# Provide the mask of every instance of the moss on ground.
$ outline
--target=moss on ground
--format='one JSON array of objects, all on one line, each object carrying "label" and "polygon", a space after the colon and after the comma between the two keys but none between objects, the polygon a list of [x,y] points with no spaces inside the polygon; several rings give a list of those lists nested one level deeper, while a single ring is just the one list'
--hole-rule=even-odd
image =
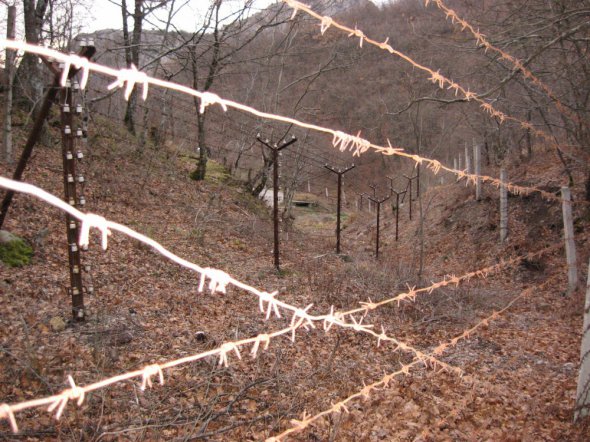
[{"label": "moss on ground", "polygon": [[22,239],[15,236],[15,239],[0,244],[0,261],[10,267],[21,267],[30,263],[33,253],[33,248]]},{"label": "moss on ground", "polygon": [[[212,159],[208,159],[207,164],[205,176],[205,181],[208,182],[218,184],[226,183],[231,177],[229,171],[221,164]],[[196,180],[197,174],[198,172],[196,168],[190,175],[190,179]]]}]

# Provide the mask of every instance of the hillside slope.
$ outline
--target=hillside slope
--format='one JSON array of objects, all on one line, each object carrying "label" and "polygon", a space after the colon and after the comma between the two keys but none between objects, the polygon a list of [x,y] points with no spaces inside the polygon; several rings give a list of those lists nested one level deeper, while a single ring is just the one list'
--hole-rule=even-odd
[{"label": "hillside slope", "polygon": [[[459,275],[560,242],[559,207],[532,197],[511,199],[511,237],[506,245],[497,244],[495,189],[486,189],[484,201],[478,203],[461,183],[428,189],[422,196],[424,219],[424,263],[421,278],[417,278],[420,216],[410,221],[404,206],[400,242],[394,240],[391,213],[384,213],[383,259],[373,260],[374,214],[350,211],[343,239],[347,260],[334,256],[329,203],[318,218],[315,209],[300,215],[299,230],[282,233],[282,273],[272,268],[272,233],[268,210],[252,198],[219,167],[213,168],[208,182],[190,181],[190,154],[171,142],[157,151],[149,144],[140,151],[121,126],[97,117],[91,128],[87,155],[81,166],[85,174],[88,209],[147,234],[187,260],[228,271],[232,276],[269,292],[277,290],[279,299],[321,314],[391,297],[413,286],[423,287],[449,274]],[[464,378],[422,367],[391,382],[389,389],[371,394],[368,401],[352,400],[348,414],[334,415],[293,437],[301,440],[584,440],[585,428],[571,426],[581,325],[581,292],[570,298],[563,297],[563,251],[558,251],[498,274],[418,296],[415,302],[389,305],[371,312],[363,321],[427,352],[499,310],[526,288],[534,288],[553,275],[558,279],[525,298],[440,358],[466,371]],[[147,248],[115,233],[110,239],[108,251],[101,251],[96,234],[84,262],[90,263],[94,294],[87,296],[88,322],[59,327],[56,318],[69,319],[67,259],[63,215],[34,199],[18,195],[5,228],[30,240],[36,250],[32,265],[21,268],[0,267],[1,310],[0,390],[4,402],[13,403],[62,391],[68,374],[80,385],[151,364],[214,349],[223,343],[279,329],[291,323],[290,315],[265,321],[255,297],[231,287],[226,294],[198,293],[199,276],[170,263]],[[241,361],[231,352],[227,369],[212,357],[165,372],[165,383],[141,393],[136,382],[128,382],[89,395],[79,409],[71,403],[58,423],[43,408],[16,415],[27,440],[262,440],[291,427],[291,419],[319,412],[412,360],[409,353],[352,330],[332,329],[327,334],[320,328],[298,332],[294,342],[285,337],[271,340],[269,348],[252,361],[243,347]],[[57,129],[50,129],[44,146],[38,146],[25,180],[61,195],[61,162]],[[578,212],[581,262],[587,261],[586,218]],[[547,161],[541,156],[526,167],[541,181]],[[522,168],[510,172],[521,180],[536,184]],[[11,439],[9,427],[3,422],[1,437]],[[1,175],[10,174],[4,164]]]}]

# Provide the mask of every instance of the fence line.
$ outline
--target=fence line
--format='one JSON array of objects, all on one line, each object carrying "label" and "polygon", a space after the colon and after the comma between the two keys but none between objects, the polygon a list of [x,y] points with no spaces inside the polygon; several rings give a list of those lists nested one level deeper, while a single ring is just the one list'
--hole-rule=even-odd
[{"label": "fence line", "polygon": [[[439,70],[435,71],[428,67],[417,62],[407,55],[395,49],[388,43],[389,38],[382,42],[377,41],[367,37],[363,31],[355,27],[354,29],[336,22],[330,16],[323,16],[312,9],[308,6],[296,0],[281,0],[293,9],[293,17],[300,10],[317,19],[320,21],[320,32],[322,36],[329,27],[333,27],[348,33],[349,37],[354,36],[359,38],[361,49],[364,41],[370,44],[397,56],[410,64],[414,67],[429,74],[430,76],[429,80],[440,88],[454,91],[455,95],[462,94],[464,100],[468,102],[473,100],[479,103],[481,108],[491,117],[497,118],[502,123],[505,121],[511,121],[518,124],[524,129],[536,135],[544,140],[557,150],[567,147],[570,148],[575,146],[566,146],[558,144],[552,135],[534,127],[531,123],[510,115],[498,110],[490,103],[481,98],[481,94],[477,94],[465,88],[441,74]],[[574,152],[569,152],[572,154],[582,155],[586,156],[586,153],[576,148]]]},{"label": "fence line", "polygon": [[[405,300],[415,300],[418,293],[425,292],[431,293],[435,289],[476,277],[485,277],[489,274],[527,258],[532,258],[559,247],[555,246],[457,277],[453,276],[442,280],[426,288],[416,289],[376,303],[372,301],[361,303],[362,307],[344,312],[335,311],[333,305],[327,315],[312,315],[308,313],[313,303],[303,309],[275,299],[277,292],[269,293],[261,291],[237,280],[221,270],[201,267],[183,259],[169,251],[157,242],[123,225],[109,221],[99,215],[82,212],[53,195],[35,186],[0,177],[0,186],[9,189],[34,196],[68,213],[81,221],[79,242],[81,246],[89,244],[90,228],[94,227],[100,231],[102,248],[106,249],[108,245],[108,237],[113,229],[150,246],[170,260],[201,274],[198,291],[202,293],[207,278],[209,278],[208,288],[212,293],[219,292],[226,293],[226,287],[230,284],[256,295],[259,299],[259,307],[261,312],[266,314],[267,321],[273,315],[281,317],[280,308],[293,313],[290,326],[280,331],[238,341],[225,343],[217,349],[161,364],[153,364],[137,370],[82,387],[77,386],[72,378],[68,378],[71,388],[57,395],[12,405],[4,404],[0,407],[0,418],[8,419],[13,430],[17,428],[14,413],[29,408],[49,405],[49,411],[55,411],[58,418],[62,413],[69,400],[77,400],[79,405],[84,401],[84,394],[122,381],[138,377],[142,377],[142,389],[151,385],[151,378],[157,374],[163,384],[163,370],[210,356],[219,354],[219,364],[228,365],[228,353],[234,351],[237,357],[242,358],[238,347],[253,343],[252,353],[255,357],[262,342],[267,347],[271,338],[290,333],[294,342],[296,330],[303,328],[315,328],[314,322],[322,322],[327,333],[333,325],[367,334],[377,339],[378,346],[383,342],[392,342],[396,347],[394,351],[400,350],[412,352],[417,359],[448,370],[455,368],[400,341],[386,334],[382,326],[380,333],[374,330],[374,325],[362,324],[368,312],[384,305]],[[359,320],[353,315],[362,313]]]},{"label": "fence line", "polygon": [[[438,8],[445,13],[445,18],[455,24],[459,24],[463,32],[466,29],[475,37],[477,44],[483,46],[486,50],[491,50],[499,54],[502,59],[511,63],[514,67],[513,73],[508,77],[511,78],[521,70],[524,77],[528,79],[537,86],[553,101],[560,112],[576,122],[580,121],[578,116],[570,111],[555,94],[549,86],[532,73],[526,66],[529,62],[524,62],[496,46],[491,43],[483,34],[466,20],[458,15],[457,12],[448,6],[441,0],[424,0],[427,7],[431,2]],[[587,22],[580,25],[580,28],[589,24]]]},{"label": "fence line", "polygon": [[[59,394],[12,405],[0,404],[0,419],[8,420],[14,432],[19,431],[14,413],[30,408],[46,406],[60,418],[69,401],[76,401],[79,406],[83,403],[86,393],[133,378],[141,378],[141,390],[151,387],[155,378],[164,383],[164,370],[210,356],[218,356],[220,365],[228,365],[228,355],[232,352],[241,359],[240,347],[252,344],[251,355],[255,357],[262,345],[266,350],[272,338],[291,333],[292,341],[300,328],[315,328],[314,322],[323,322],[326,333],[334,325],[371,335],[376,338],[379,346],[382,340],[396,344],[394,351],[401,350],[413,352],[415,360],[378,382],[365,387],[358,393],[314,417],[304,415],[303,420],[297,421],[293,431],[299,431],[321,417],[334,411],[346,411],[346,404],[354,398],[367,395],[378,386],[387,384],[396,376],[409,373],[410,368],[421,363],[433,365],[445,370],[462,373],[460,368],[453,367],[437,359],[435,355],[441,354],[449,347],[466,338],[479,327],[496,318],[510,307],[519,299],[532,293],[534,288],[527,289],[514,299],[503,309],[493,314],[449,342],[441,344],[430,354],[424,353],[386,334],[384,330],[380,333],[373,330],[373,325],[362,324],[364,318],[369,311],[389,303],[415,299],[418,293],[427,292],[474,277],[482,277],[507,265],[559,247],[555,246],[458,277],[451,276],[426,288],[418,289],[412,288],[406,293],[375,303],[370,300],[359,308],[344,312],[338,312],[332,307],[328,315],[312,315],[308,313],[313,304],[300,308],[275,299],[278,292],[269,293],[264,292],[235,279],[223,271],[211,268],[203,268],[179,257],[157,242],[121,224],[115,223],[95,214],[81,212],[57,197],[34,186],[0,177],[0,186],[37,197],[79,219],[81,223],[79,245],[88,245],[91,227],[99,230],[103,249],[107,248],[110,231],[117,231],[148,245],[170,260],[200,274],[199,292],[203,291],[207,282],[209,291],[225,293],[228,285],[233,285],[258,297],[261,312],[266,313],[266,320],[273,314],[281,318],[281,308],[292,313],[290,326],[276,332],[236,341],[224,343],[217,349],[159,364],[151,364],[141,369],[126,373],[85,386],[77,386],[72,377],[67,377],[70,387]],[[418,164],[425,162],[435,173],[442,168],[470,181],[478,176],[444,167],[438,161],[406,153],[397,148],[376,146],[361,138],[318,126],[308,125],[293,119],[264,113],[244,105],[228,101],[208,92],[203,93],[177,84],[175,89],[197,97],[201,100],[201,113],[210,104],[219,103],[225,111],[229,106],[263,117],[283,121],[333,134],[333,145],[343,151],[350,147],[357,156],[371,148],[386,154],[402,155],[412,159]],[[149,77],[133,68],[119,71],[91,63],[78,57],[57,53],[60,56],[48,55],[62,60],[65,64],[64,72],[66,78],[71,64],[82,69],[81,86],[85,86],[91,69],[118,78],[108,88],[125,87],[125,95],[127,99],[136,82],[142,84],[144,100],[147,95],[149,83],[169,88],[171,83]],[[9,47],[22,45],[24,49],[30,45],[3,40]],[[546,193],[539,189],[514,186],[512,188]],[[56,53],[48,48],[35,47],[35,51]],[[501,184],[500,180],[488,177],[491,182]],[[359,319],[354,318],[356,313],[364,313]],[[280,435],[270,440],[281,440],[284,436]],[[554,199],[562,200],[554,195],[548,194]],[[549,280],[539,287],[548,284]]]},{"label": "fence line", "polygon": [[238,347],[253,343],[251,354],[255,357],[262,342],[267,348],[271,338],[290,333],[293,342],[297,330],[301,328],[315,328],[314,322],[323,322],[324,329],[327,333],[333,325],[365,333],[377,338],[377,346],[382,342],[393,342],[396,346],[395,350],[411,351],[419,359],[448,370],[455,368],[386,334],[383,327],[381,333],[374,332],[372,325],[364,325],[362,316],[358,321],[350,314],[350,322],[346,322],[345,316],[335,313],[333,306],[329,314],[313,316],[308,313],[313,303],[302,309],[280,301],[275,298],[278,292],[268,293],[260,291],[237,280],[221,270],[200,267],[175,255],[155,241],[120,224],[109,221],[99,215],[82,212],[53,195],[29,184],[11,180],[0,176],[0,187],[35,196],[77,218],[81,221],[79,244],[88,246],[90,228],[95,227],[101,232],[101,246],[106,250],[111,230],[119,231],[150,246],[169,259],[201,274],[198,290],[202,293],[207,277],[210,281],[208,287],[212,293],[219,292],[225,293],[227,285],[231,284],[259,296],[259,307],[268,320],[273,313],[280,319],[281,315],[279,307],[293,312],[290,326],[274,333],[257,335],[257,337],[226,343],[214,350],[160,364],[152,364],[140,369],[100,381],[83,387],[77,386],[71,376],[68,379],[71,388],[64,390],[61,394],[11,405],[7,404],[0,405],[0,419],[8,419],[14,432],[19,430],[13,413],[27,409],[49,405],[48,412],[56,411],[56,418],[59,418],[68,402],[76,400],[81,405],[87,393],[125,380],[142,377],[141,389],[152,386],[152,377],[159,376],[160,384],[164,383],[163,370],[210,356],[219,354],[219,365],[228,365],[228,353],[235,352],[237,357],[242,358]]},{"label": "fence line", "polygon": [[[147,97],[147,92],[150,84],[178,91],[196,97],[201,101],[199,112],[204,112],[207,107],[213,104],[219,104],[224,111],[232,108],[264,118],[294,125],[333,136],[331,145],[343,152],[349,150],[353,152],[353,156],[359,156],[370,149],[385,155],[397,155],[414,161],[417,166],[426,163],[427,167],[435,174],[442,170],[457,175],[459,180],[464,178],[469,182],[475,182],[479,179],[498,187],[504,184],[500,179],[488,176],[470,174],[465,171],[444,166],[440,161],[405,152],[403,148],[392,146],[389,140],[387,147],[374,144],[360,136],[360,131],[355,135],[298,120],[293,118],[260,111],[252,107],[230,100],[224,99],[216,94],[209,92],[201,92],[183,85],[151,77],[133,67],[119,70],[91,62],[75,55],[68,55],[52,49],[12,40],[0,39],[0,46],[33,53],[63,62],[66,75],[72,65],[80,69],[82,76],[81,87],[85,85],[91,70],[117,79],[108,88],[125,87],[124,94],[127,98],[136,84],[142,84],[143,97]],[[561,198],[551,193],[535,187],[528,187],[507,183],[506,188],[515,195],[527,195],[534,192],[551,201],[561,202]]]},{"label": "fence line", "polygon": [[412,286],[408,291],[378,302],[374,302],[370,300],[360,303],[361,307],[342,312],[337,312],[337,314],[343,317],[360,313],[364,316],[370,312],[382,306],[394,303],[399,304],[404,301],[414,302],[418,294],[423,293],[431,293],[435,290],[455,284],[457,287],[461,282],[470,280],[473,278],[485,278],[491,274],[496,273],[504,269],[515,265],[525,260],[531,260],[539,257],[545,254],[559,250],[564,247],[563,243],[558,243],[536,252],[532,252],[509,260],[503,260],[498,264],[474,271],[466,273],[460,276],[451,275],[438,282],[434,283],[427,287],[417,289]]},{"label": "fence line", "polygon": [[[363,388],[344,399],[334,404],[329,408],[311,416],[304,412],[301,420],[295,419],[291,421],[292,427],[273,437],[267,438],[265,442],[277,442],[281,441],[291,434],[301,431],[306,428],[312,423],[320,419],[333,413],[348,413],[347,404],[352,401],[358,398],[368,398],[372,392],[378,390],[380,387],[387,388],[392,380],[397,377],[403,375],[408,375],[411,369],[420,364],[426,364],[424,360],[416,358],[408,364],[403,364],[401,369],[385,375],[379,380],[366,386],[363,382]],[[521,292],[502,308],[476,323],[475,325],[459,334],[449,341],[441,343],[427,356],[442,355],[449,347],[454,347],[462,340],[468,339],[475,331],[484,326],[488,326],[490,321],[494,320],[513,306],[519,300],[531,295],[535,289],[540,289],[545,287],[558,278],[553,276],[540,285],[527,288]],[[460,369],[455,369],[448,372],[454,372],[462,377],[464,372]]]}]

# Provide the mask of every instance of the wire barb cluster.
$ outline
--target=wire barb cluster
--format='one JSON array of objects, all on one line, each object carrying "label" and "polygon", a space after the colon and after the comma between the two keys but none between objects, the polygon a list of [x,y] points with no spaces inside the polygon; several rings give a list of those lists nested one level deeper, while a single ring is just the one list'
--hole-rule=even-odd
[{"label": "wire barb cluster", "polygon": [[108,229],[108,225],[107,221],[104,217],[94,214],[89,213],[84,215],[84,216],[81,220],[81,225],[79,239],[79,245],[82,247],[89,246],[89,232],[91,227],[97,228],[101,233],[101,243],[103,250],[106,250],[108,245],[108,236],[113,233]]},{"label": "wire barb cluster", "polygon": [[128,100],[136,84],[142,84],[142,97],[144,102],[147,98],[149,86],[149,77],[144,72],[138,71],[135,65],[131,64],[131,68],[118,71],[116,81],[112,82],[107,88],[109,90],[125,87],[124,96],[126,101]]}]

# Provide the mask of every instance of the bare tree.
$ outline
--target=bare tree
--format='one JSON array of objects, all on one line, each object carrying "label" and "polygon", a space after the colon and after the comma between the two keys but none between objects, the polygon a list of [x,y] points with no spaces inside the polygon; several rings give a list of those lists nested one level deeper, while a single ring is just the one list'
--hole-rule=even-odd
[{"label": "bare tree", "polygon": [[[42,97],[44,82],[42,67],[38,62],[38,58],[35,54],[26,53],[23,57],[16,74],[15,82],[20,87],[15,90],[15,100],[27,108],[36,111],[36,106]],[[34,44],[39,44],[41,40],[42,27],[49,2],[48,0],[23,0],[24,26],[25,39],[27,43]]]},{"label": "bare tree", "polygon": [[[125,52],[125,62],[128,67],[140,65],[140,48],[143,30],[143,26],[145,18],[158,8],[165,7],[169,0],[134,0],[134,4],[133,13],[129,12],[127,4],[127,0],[121,0],[120,6],[121,8],[123,31],[123,40]],[[137,91],[135,88],[129,97],[124,118],[125,124],[129,132],[136,134],[135,123],[135,115],[137,104]],[[130,34],[128,21],[131,16],[132,18],[133,27]]]}]

